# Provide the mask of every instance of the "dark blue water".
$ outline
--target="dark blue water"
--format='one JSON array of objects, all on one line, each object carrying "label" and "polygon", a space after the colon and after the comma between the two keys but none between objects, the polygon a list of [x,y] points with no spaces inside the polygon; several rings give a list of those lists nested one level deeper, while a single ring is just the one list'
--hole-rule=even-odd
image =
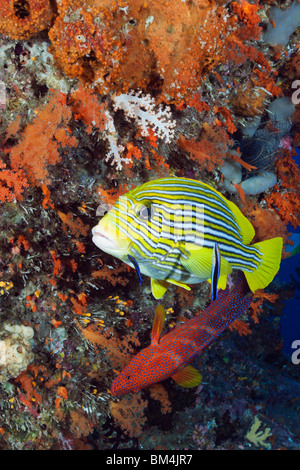
[{"label": "dark blue water", "polygon": [[[287,259],[282,260],[280,269],[278,275],[279,281],[286,282],[292,281],[292,277],[298,281],[296,288],[295,293],[293,298],[285,302],[285,306],[280,324],[281,326],[281,332],[284,342],[284,351],[289,357],[294,350],[290,347],[294,340],[300,340],[300,275],[296,273],[296,268],[300,269],[300,253],[299,253]],[[297,149],[297,155],[295,159],[299,167],[300,164],[300,148]],[[295,231],[292,227],[288,227],[289,231],[300,234],[300,226]]]}]

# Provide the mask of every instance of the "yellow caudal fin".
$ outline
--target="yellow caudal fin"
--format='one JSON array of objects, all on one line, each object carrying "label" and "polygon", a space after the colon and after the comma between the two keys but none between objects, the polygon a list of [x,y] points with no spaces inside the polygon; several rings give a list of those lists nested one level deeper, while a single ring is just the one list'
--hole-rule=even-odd
[{"label": "yellow caudal fin", "polygon": [[278,237],[260,242],[250,246],[257,248],[262,254],[262,258],[258,267],[254,272],[248,272],[244,271],[245,276],[249,286],[249,287],[253,293],[258,289],[262,289],[268,286],[272,281],[279,270],[282,253],[283,238]]}]

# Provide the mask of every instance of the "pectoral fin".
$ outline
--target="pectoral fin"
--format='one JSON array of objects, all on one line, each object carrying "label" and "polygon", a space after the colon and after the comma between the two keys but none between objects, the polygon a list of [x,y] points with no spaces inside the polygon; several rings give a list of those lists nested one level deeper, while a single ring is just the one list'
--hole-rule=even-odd
[{"label": "pectoral fin", "polygon": [[[186,259],[182,256],[180,259],[181,263],[185,268],[189,272],[203,279],[211,279],[211,275],[213,256],[213,249],[204,247],[200,248],[196,245],[190,244],[188,243],[184,245],[188,253],[188,257]],[[220,273],[219,277],[218,288],[222,289],[225,281],[222,277],[231,273],[232,268],[228,261],[222,256],[220,258],[221,263],[220,268]]]},{"label": "pectoral fin", "polygon": [[186,388],[194,387],[198,386],[201,382],[202,380],[202,376],[197,369],[196,369],[190,365],[188,365],[176,372],[172,377],[175,382],[179,385]]},{"label": "pectoral fin", "polygon": [[189,254],[186,259],[186,255],[180,257],[181,263],[186,270],[191,273],[199,277],[200,278],[205,279],[210,278],[211,274],[212,258],[212,249],[202,247],[201,249],[195,245],[189,244],[185,244],[185,248]]}]

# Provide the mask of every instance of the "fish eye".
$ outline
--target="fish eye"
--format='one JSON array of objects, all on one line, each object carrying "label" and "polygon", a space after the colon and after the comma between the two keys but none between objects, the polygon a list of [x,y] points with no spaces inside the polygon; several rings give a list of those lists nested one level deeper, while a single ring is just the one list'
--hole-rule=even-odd
[{"label": "fish eye", "polygon": [[151,207],[144,205],[137,205],[136,209],[135,210],[137,217],[141,219],[142,220],[150,220],[151,218]]},{"label": "fish eye", "polygon": [[150,219],[151,213],[150,208],[148,208],[145,206],[141,208],[139,212],[139,217],[144,220],[149,219]]}]

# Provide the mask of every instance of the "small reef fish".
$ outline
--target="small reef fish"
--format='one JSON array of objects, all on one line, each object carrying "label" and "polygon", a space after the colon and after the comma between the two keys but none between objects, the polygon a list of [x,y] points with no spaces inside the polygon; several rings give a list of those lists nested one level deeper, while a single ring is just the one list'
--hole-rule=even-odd
[{"label": "small reef fish", "polygon": [[220,272],[220,254],[219,250],[218,245],[216,242],[213,249],[212,266],[211,278],[212,290],[212,301],[218,300],[217,299],[217,288]]},{"label": "small reef fish", "polygon": [[199,385],[202,379],[201,373],[189,364],[193,359],[197,355],[229,326],[250,306],[253,299],[243,273],[239,270],[235,285],[230,291],[228,287],[218,293],[218,300],[213,302],[200,314],[160,336],[164,323],[164,309],[160,304],[156,310],[151,336],[151,344],[137,354],[114,380],[111,387],[112,395],[120,396],[132,392],[136,392],[171,377],[180,385],[184,387],[193,387]]},{"label": "small reef fish", "polygon": [[139,284],[140,284],[144,281],[143,280],[141,276],[140,269],[138,264],[134,257],[130,255],[128,255],[128,258],[134,266],[137,272],[140,282]]},{"label": "small reef fish", "polygon": [[226,289],[227,276],[234,269],[243,271],[252,292],[265,287],[271,282],[279,269],[282,249],[282,237],[277,237],[250,245],[255,233],[252,225],[235,204],[227,199],[219,192],[203,182],[185,178],[170,177],[147,182],[123,195],[93,229],[93,242],[102,250],[118,258],[133,267],[137,268],[127,255],[133,256],[141,274],[151,277],[151,285],[153,296],[157,299],[162,298],[170,283],[190,290],[189,284],[199,283],[206,280],[211,281],[214,248],[218,246],[220,261],[217,289]]}]

